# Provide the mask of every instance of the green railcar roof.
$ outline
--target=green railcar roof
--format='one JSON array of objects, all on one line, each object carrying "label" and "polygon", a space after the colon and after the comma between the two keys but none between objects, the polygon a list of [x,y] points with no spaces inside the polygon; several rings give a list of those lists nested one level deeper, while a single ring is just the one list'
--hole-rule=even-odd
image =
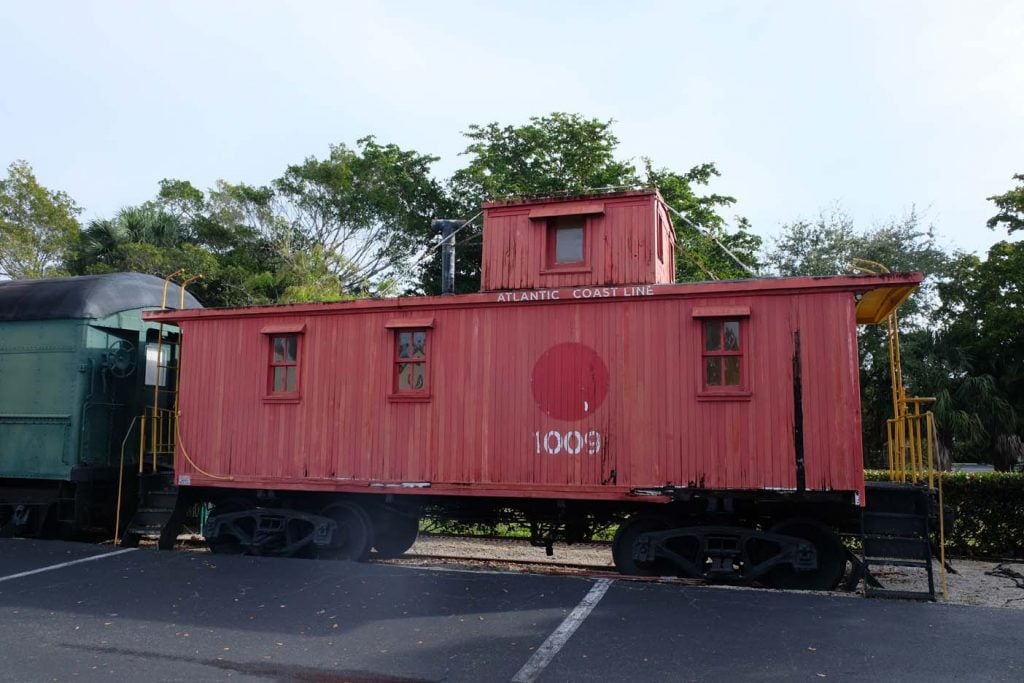
[{"label": "green railcar roof", "polygon": [[[108,274],[33,280],[0,281],[0,321],[71,319],[99,319],[122,311],[146,308],[160,309],[164,301],[164,281],[156,276],[137,273],[115,273]],[[181,295],[177,285],[169,284],[166,300],[169,308],[177,308]],[[191,294],[185,293],[185,308],[198,308],[202,305]]]}]

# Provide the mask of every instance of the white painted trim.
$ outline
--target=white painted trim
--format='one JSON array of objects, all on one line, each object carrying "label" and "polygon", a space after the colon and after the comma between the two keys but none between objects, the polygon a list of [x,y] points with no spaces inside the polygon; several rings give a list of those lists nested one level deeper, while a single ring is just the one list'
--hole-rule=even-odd
[{"label": "white painted trim", "polygon": [[83,563],[112,557],[121,554],[135,551],[138,548],[128,548],[98,555],[48,566],[37,569],[0,577],[0,582],[16,579]]}]

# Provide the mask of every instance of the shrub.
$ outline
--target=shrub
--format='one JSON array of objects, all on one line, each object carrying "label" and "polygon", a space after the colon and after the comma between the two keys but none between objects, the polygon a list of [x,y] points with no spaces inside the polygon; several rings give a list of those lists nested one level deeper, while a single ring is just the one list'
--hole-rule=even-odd
[{"label": "shrub", "polygon": [[[1024,474],[997,472],[969,473],[942,473],[943,503],[954,511],[955,521],[952,533],[947,528],[946,539],[947,553],[964,557],[1009,558],[1024,558]],[[869,470],[864,473],[869,481],[887,481],[887,472],[882,470]]]}]

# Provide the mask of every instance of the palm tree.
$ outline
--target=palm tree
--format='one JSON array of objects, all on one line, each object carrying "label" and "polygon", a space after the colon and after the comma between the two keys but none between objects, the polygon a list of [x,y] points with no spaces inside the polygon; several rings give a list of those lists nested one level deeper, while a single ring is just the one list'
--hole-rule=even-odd
[{"label": "palm tree", "polygon": [[121,208],[113,219],[93,219],[83,232],[73,269],[79,273],[125,269],[125,250],[131,245],[147,245],[158,250],[176,248],[189,241],[187,230],[179,218],[162,210],[145,206]]},{"label": "palm tree", "polygon": [[905,374],[911,393],[924,396],[934,396],[936,400],[931,409],[935,420],[937,460],[947,468],[954,457],[976,461],[979,454],[991,454],[997,470],[1010,469],[1017,458],[1020,442],[1015,436],[1016,414],[991,375],[975,373],[970,355],[947,335],[923,330],[907,335],[903,345]]}]

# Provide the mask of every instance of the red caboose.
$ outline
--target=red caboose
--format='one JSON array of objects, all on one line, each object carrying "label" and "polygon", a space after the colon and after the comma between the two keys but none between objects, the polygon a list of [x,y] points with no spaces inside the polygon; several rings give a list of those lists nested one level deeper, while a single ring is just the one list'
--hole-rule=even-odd
[{"label": "red caboose", "polygon": [[810,587],[834,586],[845,560],[836,532],[852,529],[864,494],[856,324],[882,322],[922,280],[918,274],[673,283],[675,236],[664,202],[655,190],[485,205],[482,294],[319,304],[163,312],[148,317],[180,325],[183,339],[175,478],[187,499],[219,502],[206,530],[214,549],[292,552],[305,546],[345,557],[364,558],[373,546],[385,554],[401,553],[412,543],[424,505],[458,517],[490,510],[515,510],[534,523],[538,542],[548,544],[559,534],[579,538],[594,521],[631,513],[614,543],[615,563],[625,572],[681,571],[704,576],[793,578]]}]

